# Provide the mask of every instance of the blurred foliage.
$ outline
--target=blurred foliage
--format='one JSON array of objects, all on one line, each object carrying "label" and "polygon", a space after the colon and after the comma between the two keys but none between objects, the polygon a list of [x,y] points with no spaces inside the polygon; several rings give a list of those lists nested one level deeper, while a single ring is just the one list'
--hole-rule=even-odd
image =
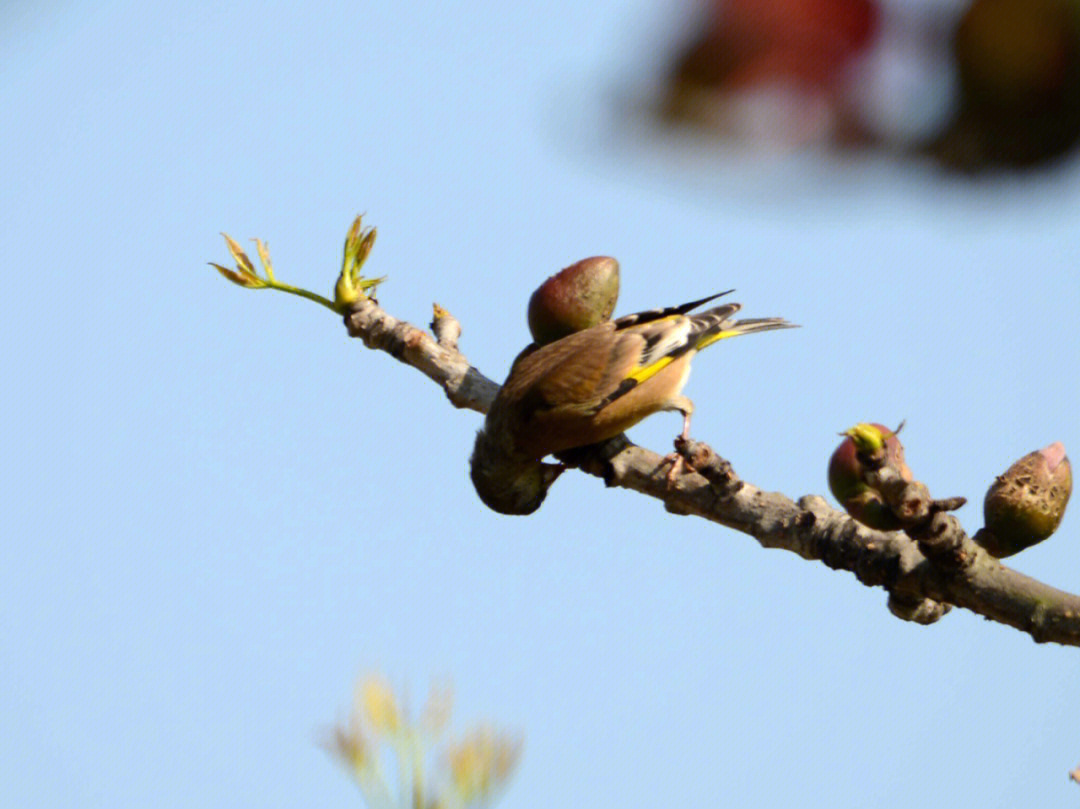
[{"label": "blurred foliage", "polygon": [[477,727],[455,740],[444,741],[452,707],[452,693],[447,689],[433,689],[419,718],[412,720],[393,691],[380,676],[360,678],[356,686],[352,708],[346,721],[334,728],[326,746],[356,780],[370,809],[463,809],[474,806],[488,806],[497,798],[509,780],[520,757],[521,743],[519,738],[486,726]]},{"label": "blurred foliage", "polygon": [[1071,152],[1080,137],[1080,0],[924,0],[914,3],[903,0],[704,0],[701,26],[673,60],[658,109],[665,120],[713,132],[722,138],[783,149],[817,146],[874,148],[931,158],[946,168],[963,171],[1040,165]]}]

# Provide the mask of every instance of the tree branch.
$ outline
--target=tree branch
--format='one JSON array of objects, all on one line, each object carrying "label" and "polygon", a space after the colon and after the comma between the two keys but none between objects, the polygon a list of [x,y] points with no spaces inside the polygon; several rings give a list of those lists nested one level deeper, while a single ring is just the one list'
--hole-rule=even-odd
[{"label": "tree branch", "polygon": [[[660,500],[671,513],[697,516],[750,535],[766,548],[782,548],[835,569],[849,571],[866,586],[881,586],[889,592],[889,609],[898,617],[923,623],[937,621],[952,604],[1027,633],[1036,641],[1080,646],[1080,597],[1056,589],[1009,568],[972,541],[952,516],[939,512],[913,537],[901,532],[879,532],[863,526],[816,495],[804,496],[796,503],[783,494],[766,492],[738,478],[727,463],[699,441],[678,448],[694,469],[669,479],[664,457],[620,438],[564,454],[559,460],[607,482]],[[440,385],[454,406],[486,413],[500,387],[475,369],[455,345],[461,328],[446,311],[437,306],[434,327],[440,336],[438,341],[419,328],[390,316],[372,299],[362,298],[347,311],[344,318],[349,334],[415,368]]]}]

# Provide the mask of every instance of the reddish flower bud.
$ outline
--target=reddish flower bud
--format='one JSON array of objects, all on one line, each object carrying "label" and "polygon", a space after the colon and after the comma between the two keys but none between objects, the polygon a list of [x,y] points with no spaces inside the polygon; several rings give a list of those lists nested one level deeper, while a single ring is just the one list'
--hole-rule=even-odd
[{"label": "reddish flower bud", "polygon": [[887,463],[896,468],[905,480],[912,480],[912,475],[904,460],[904,450],[894,431],[879,424],[863,423],[844,432],[845,437],[831,457],[828,469],[828,481],[830,490],[850,516],[869,527],[881,530],[895,530],[901,527],[899,522],[878,491],[867,483],[867,474],[872,470],[870,464],[876,462],[876,469]]},{"label": "reddish flower bud", "polygon": [[528,323],[531,334],[538,345],[544,345],[576,332],[589,328],[609,319],[615,307],[619,290],[619,264],[614,258],[600,256],[583,259],[547,279],[533,294],[528,305]]}]

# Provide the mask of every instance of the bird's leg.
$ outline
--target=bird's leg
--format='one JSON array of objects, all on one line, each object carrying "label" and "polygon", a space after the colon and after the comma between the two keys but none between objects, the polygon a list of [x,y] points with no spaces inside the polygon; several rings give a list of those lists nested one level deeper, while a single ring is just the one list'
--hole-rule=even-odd
[{"label": "bird's leg", "polygon": [[689,433],[692,413],[694,409],[693,402],[686,397],[680,396],[671,403],[670,409],[680,411],[683,416],[683,430],[675,439],[675,451],[668,454],[661,460],[661,466],[670,464],[666,478],[668,487],[673,485],[676,478],[686,468],[691,468],[683,456],[678,450],[680,445],[689,440]]},{"label": "bird's leg", "polygon": [[682,411],[684,419],[683,422],[683,428],[681,433],[678,438],[685,442],[685,441],[689,440],[689,433],[691,420],[692,408]]}]

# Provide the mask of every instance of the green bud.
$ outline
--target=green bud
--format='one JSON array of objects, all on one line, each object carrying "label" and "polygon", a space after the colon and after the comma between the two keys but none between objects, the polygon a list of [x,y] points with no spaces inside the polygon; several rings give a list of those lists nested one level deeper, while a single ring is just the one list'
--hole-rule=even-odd
[{"label": "green bud", "polygon": [[857,451],[861,453],[871,453],[876,452],[884,447],[890,431],[876,424],[861,423],[849,429],[843,433],[851,439]]},{"label": "green bud", "polygon": [[583,259],[547,279],[531,296],[527,314],[529,329],[536,343],[543,345],[599,324],[609,319],[615,307],[619,290],[619,264],[614,258],[600,256]]},{"label": "green bud", "polygon": [[334,296],[334,303],[340,307],[347,307],[357,302],[361,296],[360,290],[356,284],[355,280],[347,272],[342,272],[339,276],[335,285]]},{"label": "green bud", "polygon": [[1070,496],[1072,485],[1071,466],[1061,443],[1056,442],[1040,450],[1030,453],[1017,461],[1003,474],[997,477],[989,489],[984,502],[985,531],[979,532],[977,539],[988,551],[1000,559],[1019,552],[1049,537],[1059,526]]}]

